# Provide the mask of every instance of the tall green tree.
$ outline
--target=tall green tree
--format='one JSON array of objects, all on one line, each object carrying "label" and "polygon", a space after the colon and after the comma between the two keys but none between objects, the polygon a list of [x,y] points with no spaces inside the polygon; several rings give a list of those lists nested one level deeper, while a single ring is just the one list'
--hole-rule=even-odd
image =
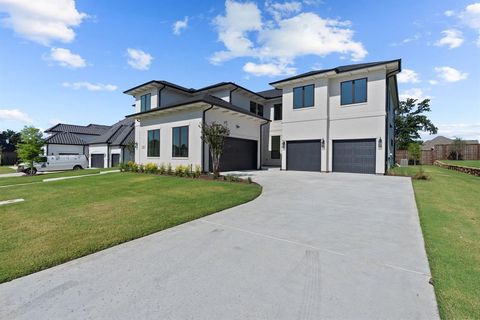
[{"label": "tall green tree", "polygon": [[421,155],[421,148],[419,143],[413,142],[408,145],[408,151],[409,159],[413,160],[414,162],[414,164],[415,166],[420,159]]},{"label": "tall green tree", "polygon": [[438,130],[436,126],[432,122],[425,114],[426,113],[431,111],[429,98],[417,103],[417,99],[408,98],[401,101],[395,111],[395,140],[397,149],[407,149],[410,143],[416,142],[420,142],[420,131],[427,132],[431,134],[436,134]]},{"label": "tall green tree", "polygon": [[[44,145],[44,141],[42,137],[42,132],[38,129],[32,126],[27,126],[20,132],[21,138],[21,142],[17,144],[17,152],[18,156],[22,161],[26,163],[29,168],[33,168],[33,162],[40,161],[40,157],[42,150],[42,146]],[[30,173],[33,173],[33,170],[30,170]]]},{"label": "tall green tree", "polygon": [[228,127],[226,122],[223,124],[213,122],[209,124],[205,123],[201,124],[200,126],[202,133],[202,140],[209,145],[210,153],[212,160],[213,173],[215,178],[219,178],[219,169],[221,156],[223,153],[224,143],[225,137],[230,136],[230,130]]}]

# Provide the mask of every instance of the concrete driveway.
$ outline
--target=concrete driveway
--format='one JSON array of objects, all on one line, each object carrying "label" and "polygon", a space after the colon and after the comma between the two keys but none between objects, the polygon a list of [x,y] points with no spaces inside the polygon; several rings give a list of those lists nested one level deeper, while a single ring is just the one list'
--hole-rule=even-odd
[{"label": "concrete driveway", "polygon": [[264,186],[263,194],[252,202],[161,232],[28,276],[0,285],[0,319],[274,319],[437,319],[438,315],[433,288],[428,282],[430,275],[411,184],[407,178],[348,174],[262,171],[251,173],[256,181]]}]

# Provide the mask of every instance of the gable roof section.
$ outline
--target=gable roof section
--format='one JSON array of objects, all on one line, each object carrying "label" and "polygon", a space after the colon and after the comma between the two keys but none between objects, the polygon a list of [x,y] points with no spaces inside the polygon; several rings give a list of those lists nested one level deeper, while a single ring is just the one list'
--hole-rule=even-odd
[{"label": "gable roof section", "polygon": [[107,131],[111,127],[109,126],[94,124],[90,124],[86,126],[66,124],[60,123],[44,131],[47,133],[62,132],[91,135],[100,135]]},{"label": "gable roof section", "polygon": [[129,118],[125,118],[111,126],[109,130],[104,133],[90,142],[90,144],[109,144],[114,146],[117,145],[125,145],[125,141],[128,136],[134,129],[134,119]]},{"label": "gable roof section", "polygon": [[263,120],[270,121],[269,119],[263,117],[253,113],[249,111],[234,105],[222,99],[208,94],[202,95],[196,95],[190,98],[188,98],[179,102],[158,108],[153,108],[149,110],[141,112],[128,115],[127,118],[130,118],[138,115],[150,113],[167,109],[183,106],[190,104],[202,102],[220,107],[226,109],[258,118]]},{"label": "gable roof section", "polygon": [[266,99],[270,99],[279,98],[282,96],[282,92],[284,92],[280,89],[272,89],[268,90],[257,92],[257,94],[265,98]]},{"label": "gable roof section", "polygon": [[304,73],[270,83],[270,85],[273,85],[289,81],[306,77],[329,72],[334,72],[338,74],[362,69],[382,65],[397,62],[399,65],[399,69],[401,69],[401,59],[395,59],[397,60],[377,61],[378,62],[365,63],[346,65],[336,67],[330,69],[316,70]]},{"label": "gable roof section", "polygon": [[75,145],[86,145],[87,143],[77,135],[73,133],[67,132],[57,132],[52,135],[45,140],[46,145],[47,144],[56,144]]}]

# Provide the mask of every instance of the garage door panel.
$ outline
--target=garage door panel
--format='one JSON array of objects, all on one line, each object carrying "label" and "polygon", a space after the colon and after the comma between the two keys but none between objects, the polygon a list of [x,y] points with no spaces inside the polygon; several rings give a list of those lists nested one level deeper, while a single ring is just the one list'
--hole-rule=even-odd
[{"label": "garage door panel", "polygon": [[104,168],[104,154],[92,154],[91,157],[91,167],[96,168]]},{"label": "garage door panel", "polygon": [[321,171],[321,140],[304,140],[300,141],[287,141],[287,170],[310,171]]},{"label": "garage door panel", "polygon": [[375,173],[376,157],[376,143],[375,139],[364,139],[360,140],[337,140],[333,141],[333,171],[338,172],[365,173]]},{"label": "garage door panel", "polygon": [[[230,137],[226,137],[224,144],[224,150],[222,155],[220,159],[220,171],[250,170],[254,170],[257,169],[257,141],[253,140],[236,138]],[[210,171],[212,171],[212,161],[210,156]]]}]

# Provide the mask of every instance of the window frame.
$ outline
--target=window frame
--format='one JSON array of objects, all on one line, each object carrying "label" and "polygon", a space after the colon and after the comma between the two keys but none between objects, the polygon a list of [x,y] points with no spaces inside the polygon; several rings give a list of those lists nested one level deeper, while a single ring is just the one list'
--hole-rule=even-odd
[{"label": "window frame", "polygon": [[[279,121],[283,120],[283,108],[282,103],[278,103],[273,105],[274,112],[273,113],[273,121]],[[278,119],[277,118],[277,106],[280,111],[279,110],[279,115],[280,115]]]},{"label": "window frame", "polygon": [[[173,127],[172,130],[172,158],[188,158],[189,156],[189,125],[185,125],[183,126]],[[182,132],[182,128],[187,128],[186,137],[186,147],[187,147],[186,151],[186,155],[175,155],[175,142],[174,140],[175,136],[174,132],[176,128],[180,131],[178,136],[179,142],[180,143],[179,150],[181,150]]]},{"label": "window frame", "polygon": [[[315,106],[315,84],[309,84],[307,85],[295,87],[292,89],[293,97],[293,101],[292,105],[294,110],[307,108],[311,108]],[[308,87],[313,87],[313,93],[312,100],[312,104],[307,106],[306,104],[305,106],[305,88],[307,88]],[[295,89],[301,89],[301,106],[296,106],[295,103]]]},{"label": "window frame", "polygon": [[[279,135],[272,135],[270,140],[271,144],[271,147],[270,156],[272,160],[274,159],[276,160],[281,159],[281,151],[280,153],[281,147],[281,136]],[[278,150],[273,150],[273,139],[274,137],[278,137]],[[278,152],[278,157],[276,156],[274,157],[275,152]]]},{"label": "window frame", "polygon": [[[368,77],[364,77],[362,78],[348,80],[340,82],[340,104],[341,106],[346,105],[359,104],[368,102]],[[365,101],[358,102],[354,99],[356,99],[355,90],[355,81],[365,80]],[[346,82],[351,82],[352,84],[352,90],[351,94],[352,102],[350,103],[345,103],[343,102],[342,93],[342,87],[343,83],[348,83]]]},{"label": "window frame", "polygon": [[[151,93],[147,93],[143,95],[142,94],[140,98],[141,110],[139,111],[143,112],[147,111],[151,109]],[[145,96],[145,106],[143,102]],[[148,100],[148,104],[149,108],[147,108],[147,102]],[[147,97],[148,95],[148,99],[147,101]]]},{"label": "window frame", "polygon": [[[159,158],[160,156],[160,129],[153,129],[147,131],[147,158]],[[150,155],[150,132],[156,133],[154,132],[158,131],[158,155]]]}]

